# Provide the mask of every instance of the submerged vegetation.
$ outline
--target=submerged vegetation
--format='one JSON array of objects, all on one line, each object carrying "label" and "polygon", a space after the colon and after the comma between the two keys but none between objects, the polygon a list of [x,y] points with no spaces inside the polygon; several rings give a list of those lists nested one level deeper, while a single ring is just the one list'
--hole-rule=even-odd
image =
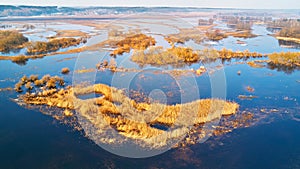
[{"label": "submerged vegetation", "polygon": [[9,51],[14,50],[22,48],[27,41],[28,43],[28,38],[24,37],[23,34],[20,33],[16,31],[0,31],[0,52],[11,52]]}]

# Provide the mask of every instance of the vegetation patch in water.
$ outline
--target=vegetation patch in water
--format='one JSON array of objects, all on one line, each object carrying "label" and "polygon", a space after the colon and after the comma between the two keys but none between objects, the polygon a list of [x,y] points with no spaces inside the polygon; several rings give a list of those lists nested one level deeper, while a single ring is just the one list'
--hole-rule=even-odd
[{"label": "vegetation patch in water", "polygon": [[64,74],[68,74],[70,71],[71,70],[67,67],[63,68],[62,67],[61,73]]},{"label": "vegetation patch in water", "polygon": [[259,36],[254,34],[249,30],[241,30],[243,31],[228,32],[224,33],[228,36],[232,36],[238,38],[253,38]]},{"label": "vegetation patch in water", "polygon": [[[100,136],[103,139],[95,141],[112,144],[123,142],[119,139],[111,140],[104,139],[108,130],[113,129],[121,135],[128,139],[135,139],[136,143],[144,147],[157,148],[165,146],[170,140],[184,136],[187,131],[189,126],[198,125],[211,121],[218,118],[222,115],[234,115],[239,107],[237,103],[214,99],[208,99],[198,100],[188,103],[182,104],[168,105],[157,103],[136,102],[125,95],[122,90],[102,84],[96,84],[89,86],[72,87],[60,88],[38,88],[42,90],[34,93],[26,93],[19,98],[23,103],[37,105],[47,105],[53,107],[61,108],[65,110],[64,116],[72,116],[74,109],[82,117],[88,121],[90,127],[96,128],[97,133],[87,133]],[[94,92],[102,96],[84,100],[80,99],[75,96]],[[156,123],[173,129],[168,131],[154,127]],[[19,82],[25,83],[33,80],[24,76]],[[53,77],[48,78],[53,79]]]},{"label": "vegetation patch in water", "polygon": [[279,53],[273,53],[268,55],[269,59],[272,64],[275,64],[289,66],[300,66],[300,52],[281,52]]},{"label": "vegetation patch in water", "polygon": [[41,42],[39,41],[35,42],[31,42],[31,43],[27,45],[27,53],[32,55],[33,54],[39,54],[53,52],[58,50],[62,48],[67,48],[67,47],[79,45],[81,43],[85,43],[86,41],[86,39],[81,38],[75,39],[77,38],[60,38],[58,39],[52,39],[48,41],[50,42]]},{"label": "vegetation patch in water", "polygon": [[246,63],[248,64],[248,65],[254,68],[260,68],[264,67],[264,64],[262,62],[254,61],[250,61]]},{"label": "vegetation patch in water", "polygon": [[145,51],[137,51],[131,56],[131,60],[141,65],[147,64],[154,65],[165,65],[180,64],[197,62],[199,58],[197,53],[192,50],[191,48],[181,47],[171,47],[173,48],[164,49],[161,47],[152,47]]},{"label": "vegetation patch in water", "polygon": [[244,99],[247,100],[251,100],[255,98],[259,98],[257,96],[251,95],[239,95],[238,97],[239,99],[244,100]]},{"label": "vegetation patch in water", "polygon": [[274,27],[281,28],[279,32],[277,34],[278,36],[285,37],[297,38],[300,39],[300,20],[298,19],[277,19],[279,20],[274,20],[273,22],[269,24],[269,26]]},{"label": "vegetation patch in water", "polygon": [[20,33],[16,31],[2,31],[1,29],[0,34],[0,52],[10,52],[12,50],[23,48],[25,43],[28,42],[28,38],[24,37],[23,34]]},{"label": "vegetation patch in water", "polygon": [[50,37],[50,39],[56,38],[71,37],[80,37],[85,38],[89,37],[87,33],[77,30],[59,30],[55,31],[57,33],[54,37]]},{"label": "vegetation patch in water", "polygon": [[214,61],[218,59],[242,58],[258,57],[262,57],[265,55],[255,52],[250,52],[249,50],[241,51],[234,51],[223,48],[222,50],[208,49],[198,50],[194,50],[190,48],[184,47],[174,47],[174,46],[170,48],[164,49],[158,46],[159,47],[152,47],[147,50],[143,51],[135,51],[131,57],[132,61],[137,63],[142,66],[149,64],[150,65],[156,66],[169,65],[184,66],[187,64],[193,63],[201,61],[205,62]]},{"label": "vegetation patch in water", "polygon": [[207,31],[206,34],[205,34],[208,39],[214,41],[218,41],[228,37],[229,36],[220,30],[218,28],[217,30],[211,31]]},{"label": "vegetation patch in water", "polygon": [[33,91],[31,90],[35,89],[35,91],[39,92],[39,88],[42,88],[42,90],[47,89],[55,89],[59,87],[59,86],[61,87],[65,85],[65,83],[63,79],[57,76],[50,77],[52,76],[48,75],[44,75],[40,80],[37,75],[32,75],[28,77],[27,76],[23,76],[19,81],[19,82],[15,84],[15,88],[14,88],[16,92],[21,92],[23,91],[23,87],[24,85],[28,92],[29,91]]},{"label": "vegetation patch in water", "polygon": [[206,27],[201,27],[185,28],[179,29],[180,31],[179,33],[175,34],[166,35],[165,38],[168,42],[169,44],[182,43],[186,42],[190,40],[192,40],[196,43],[200,44],[205,38],[205,32],[209,30],[212,26],[204,26]]},{"label": "vegetation patch in water", "polygon": [[151,46],[155,45],[156,42],[154,38],[150,36],[148,36],[144,34],[136,34],[127,37],[122,40],[121,40],[116,43],[117,49],[113,50],[110,54],[112,56],[121,55],[124,53],[129,53],[130,51],[130,49],[144,50]]}]

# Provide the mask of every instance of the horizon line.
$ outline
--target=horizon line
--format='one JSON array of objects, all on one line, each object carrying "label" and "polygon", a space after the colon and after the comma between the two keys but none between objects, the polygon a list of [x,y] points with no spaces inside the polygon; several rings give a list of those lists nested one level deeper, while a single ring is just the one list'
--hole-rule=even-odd
[{"label": "horizon line", "polygon": [[300,7],[299,9],[295,8],[256,8],[252,8],[234,7],[205,7],[187,6],[134,6],[130,5],[126,6],[112,6],[108,5],[98,6],[67,6],[53,5],[24,5],[4,4],[0,4],[0,6],[4,6],[25,7],[56,7],[61,8],[65,7],[74,8],[95,8],[100,7],[119,8],[186,8],[205,9],[222,9],[237,10],[241,9],[246,10],[300,10]]}]

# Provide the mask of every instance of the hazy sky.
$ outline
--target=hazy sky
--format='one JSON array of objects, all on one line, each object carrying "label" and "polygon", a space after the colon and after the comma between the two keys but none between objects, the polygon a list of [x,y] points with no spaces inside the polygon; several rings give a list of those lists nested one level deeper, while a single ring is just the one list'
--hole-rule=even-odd
[{"label": "hazy sky", "polygon": [[261,9],[261,8],[265,9],[269,8],[274,9],[300,9],[300,0],[1,0],[0,5],[31,5],[50,6],[48,5],[55,6],[160,6],[193,7],[201,7],[222,8],[257,8]]}]

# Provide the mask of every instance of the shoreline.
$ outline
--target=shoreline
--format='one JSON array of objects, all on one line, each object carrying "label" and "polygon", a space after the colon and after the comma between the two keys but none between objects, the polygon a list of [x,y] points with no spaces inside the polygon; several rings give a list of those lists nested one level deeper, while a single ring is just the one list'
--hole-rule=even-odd
[{"label": "shoreline", "polygon": [[286,37],[276,36],[274,37],[279,40],[290,41],[295,42],[300,44],[300,38],[298,38]]}]

